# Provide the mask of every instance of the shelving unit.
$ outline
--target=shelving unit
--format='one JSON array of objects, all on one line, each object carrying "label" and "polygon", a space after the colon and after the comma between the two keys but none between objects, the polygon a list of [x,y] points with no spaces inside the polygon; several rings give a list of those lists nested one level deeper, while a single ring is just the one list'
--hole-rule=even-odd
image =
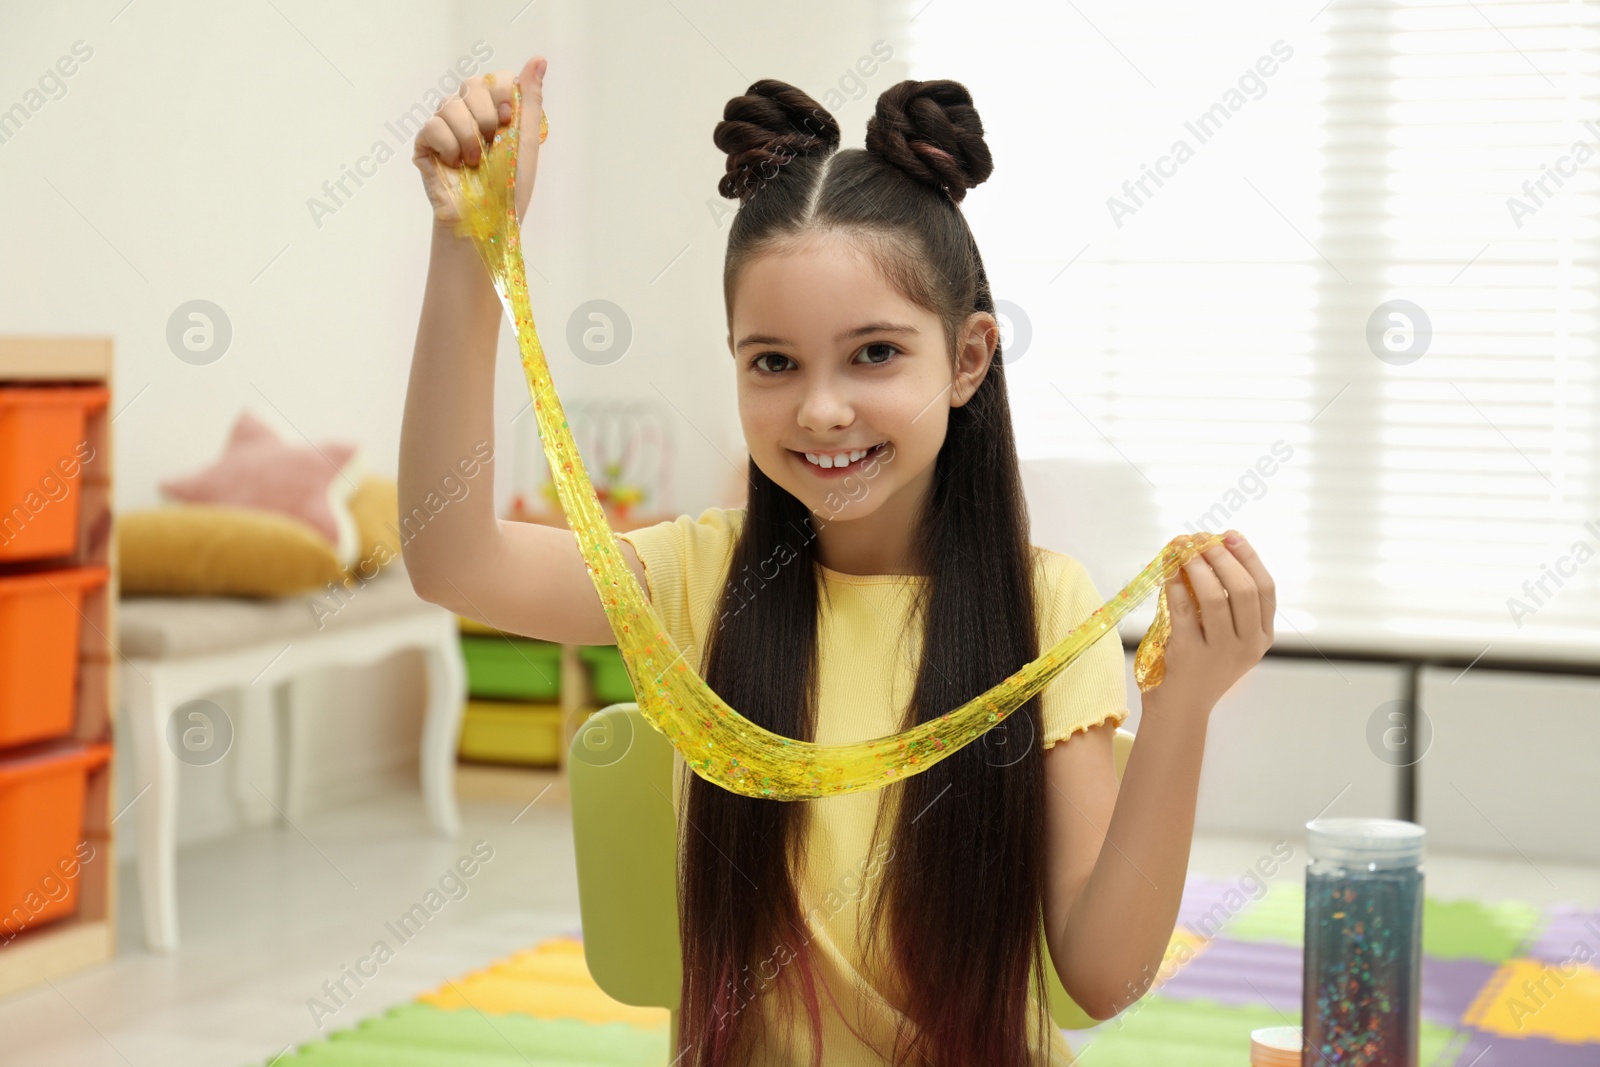
[{"label": "shelving unit", "polygon": [[[560,683],[561,733],[558,764],[553,767],[522,766],[461,760],[457,767],[457,795],[464,799],[484,799],[502,801],[527,801],[542,793],[546,801],[563,803],[567,800],[565,763],[572,739],[584,720],[603,705],[594,695],[589,673],[581,658],[580,645],[562,643],[560,653]],[[655,515],[636,515],[623,519],[612,517],[612,528],[620,532],[654,524],[677,516]],[[565,517],[544,512],[528,513],[513,508],[506,518],[565,528]],[[467,619],[463,632],[497,633]]]},{"label": "shelving unit", "polygon": [[[114,469],[111,429],[116,397],[88,415],[85,437],[94,457],[82,465],[76,492],[80,493],[76,550],[70,558],[0,563],[0,573],[11,574],[89,565],[108,567],[109,579],[88,591],[80,608],[82,618],[71,738],[78,741],[112,743],[116,696],[112,641],[118,585],[112,514],[112,473]],[[113,764],[109,762],[88,774],[81,845],[94,850],[77,872],[78,906],[72,916],[25,928],[9,941],[0,935],[0,996],[107,961],[115,953],[116,863],[113,838],[114,802]],[[0,386],[96,385],[111,389],[114,345],[110,337],[0,337]],[[9,910],[17,902],[3,901],[0,907]],[[16,501],[2,501],[0,505],[9,509]]]}]

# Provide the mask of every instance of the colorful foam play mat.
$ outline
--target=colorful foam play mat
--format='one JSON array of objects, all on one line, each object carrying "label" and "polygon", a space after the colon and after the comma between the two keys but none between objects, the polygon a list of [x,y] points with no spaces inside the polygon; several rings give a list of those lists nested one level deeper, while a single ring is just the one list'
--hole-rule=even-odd
[{"label": "colorful foam play mat", "polygon": [[[1424,909],[1421,1056],[1422,1067],[1595,1067],[1600,1064],[1600,910],[1428,899]],[[580,939],[560,936],[439,987],[412,1002],[274,1058],[270,1067],[643,1067],[667,1062],[666,1012],[621,1005],[598,990],[584,964]],[[1190,878],[1158,987],[1120,1016],[1089,1030],[1067,1034],[1082,1067],[1236,1067],[1250,1062],[1250,1031],[1300,1023],[1304,897],[1301,885],[1279,882],[1262,894],[1258,884]]]}]

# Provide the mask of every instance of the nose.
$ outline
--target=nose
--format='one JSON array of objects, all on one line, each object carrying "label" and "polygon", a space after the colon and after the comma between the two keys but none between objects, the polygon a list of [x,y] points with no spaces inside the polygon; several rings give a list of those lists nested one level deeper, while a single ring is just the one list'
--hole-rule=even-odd
[{"label": "nose", "polygon": [[843,387],[824,376],[813,376],[806,386],[797,415],[798,424],[812,433],[823,433],[849,427],[853,422],[853,406]]}]

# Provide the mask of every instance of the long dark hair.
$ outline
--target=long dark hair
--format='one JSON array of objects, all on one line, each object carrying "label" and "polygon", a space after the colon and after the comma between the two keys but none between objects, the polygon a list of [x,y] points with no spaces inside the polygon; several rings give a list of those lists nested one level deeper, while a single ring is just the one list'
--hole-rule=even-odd
[{"label": "long dark hair", "polygon": [[[1044,881],[1044,783],[1037,695],[996,729],[929,770],[888,788],[893,852],[870,908],[868,942],[884,937],[897,984],[893,999],[908,1020],[897,1036],[894,1060],[939,1066],[1032,1064],[1046,1037],[1040,924]],[[731,226],[723,281],[730,319],[733,285],[747,262],[809,233],[832,231],[856,239],[906,298],[940,315],[953,360],[959,331],[973,311],[995,312],[992,294],[971,230],[957,204],[993,170],[981,123],[966,88],[953,81],[903,81],[882,93],[867,128],[866,149],[841,149],[838,123],[808,95],[783,82],[767,78],[728,103],[713,140],[729,156],[719,192],[742,201]],[[803,1004],[815,1054],[821,1042],[821,1004],[796,887],[809,805],[740,797],[687,774],[679,891],[683,976],[679,1051],[686,1067],[721,1067],[742,1062],[763,1021],[751,1001],[774,990],[789,1021]],[[911,611],[924,627],[922,658],[904,726],[928,720],[977,697],[1038,655],[1033,556],[999,348],[979,386],[964,406],[952,407],[930,494],[912,540],[919,583]],[[752,720],[787,737],[814,738],[820,584],[814,557],[814,516],[750,461],[748,505],[705,656],[704,676],[715,691]],[[1029,993],[1037,997],[1036,1036],[1029,1036]],[[740,578],[761,575],[755,596]]]}]

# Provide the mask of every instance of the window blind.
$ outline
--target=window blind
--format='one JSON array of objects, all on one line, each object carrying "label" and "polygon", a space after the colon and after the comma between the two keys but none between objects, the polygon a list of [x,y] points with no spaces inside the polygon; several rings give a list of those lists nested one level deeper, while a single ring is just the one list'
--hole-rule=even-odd
[{"label": "window blind", "polygon": [[1600,625],[1600,354],[1594,305],[1600,133],[1596,3],[1340,1],[1323,4],[1045,3],[917,1],[904,8],[911,78],[956,78],[971,89],[997,163],[994,176],[965,201],[1001,308],[1014,415],[1025,464],[1059,460],[1061,504],[1116,532],[1111,572],[1131,575],[1169,536],[1187,529],[1243,529],[1268,560],[1279,583],[1282,628],[1400,633],[1486,643],[1500,636],[1594,637]]}]

